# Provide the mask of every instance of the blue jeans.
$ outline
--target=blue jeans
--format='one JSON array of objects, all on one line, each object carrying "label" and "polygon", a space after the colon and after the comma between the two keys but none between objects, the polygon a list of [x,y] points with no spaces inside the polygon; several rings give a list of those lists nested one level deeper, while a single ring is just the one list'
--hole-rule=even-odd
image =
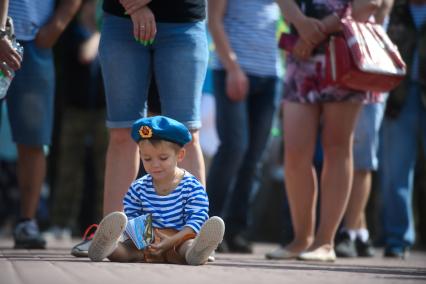
[{"label": "blue jeans", "polygon": [[358,118],[354,134],[354,143],[353,147],[354,163],[354,168],[357,170],[377,170],[378,166],[378,161],[379,131],[382,124],[385,107],[385,102],[378,102],[380,103],[365,104],[362,108],[361,112]]},{"label": "blue jeans", "polygon": [[212,161],[207,180],[207,188],[209,196],[210,210],[210,215],[224,216],[225,204],[228,204],[226,221],[228,234],[232,235],[243,231],[248,226],[249,197],[258,179],[262,156],[269,140],[271,127],[280,98],[281,81],[276,77],[265,77],[249,76],[249,92],[247,98],[240,102],[231,101],[226,94],[226,73],[222,71],[214,71],[213,75],[216,104],[216,125],[220,142],[219,148]]},{"label": "blue jeans", "polygon": [[417,154],[419,135],[422,135],[423,149],[426,154],[426,110],[421,101],[420,94],[420,87],[417,83],[412,83],[409,90],[409,94],[399,116],[394,119],[385,117],[383,124],[380,155],[381,159],[380,172],[380,179],[382,192],[383,212],[383,230],[385,246],[390,249],[393,248],[404,248],[412,246],[415,240],[415,232],[412,208],[412,201],[415,165]]},{"label": "blue jeans", "polygon": [[132,123],[145,114],[147,96],[152,75],[154,71],[161,104],[162,115],[168,116],[182,122],[190,129],[199,129],[201,125],[200,108],[203,83],[206,75],[208,59],[208,51],[205,21],[186,23],[157,23],[157,32],[153,45],[145,46],[135,40],[133,36],[133,22],[129,19],[119,17],[105,13],[102,27],[99,54],[105,88],[107,108],[107,127],[112,128],[126,128],[131,127]]}]

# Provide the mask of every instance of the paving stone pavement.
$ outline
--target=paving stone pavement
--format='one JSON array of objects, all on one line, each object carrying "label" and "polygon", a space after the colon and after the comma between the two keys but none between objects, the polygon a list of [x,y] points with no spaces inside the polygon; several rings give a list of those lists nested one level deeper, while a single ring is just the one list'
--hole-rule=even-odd
[{"label": "paving stone pavement", "polygon": [[335,263],[305,262],[295,260],[283,261],[271,261],[264,258],[264,253],[275,248],[275,244],[255,244],[255,253],[250,255],[234,254],[216,254],[216,261],[202,266],[192,266],[161,264],[127,263],[113,263],[106,261],[99,263],[92,262],[87,258],[77,258],[70,255],[70,249],[78,240],[59,241],[55,240],[49,240],[47,250],[15,250],[11,248],[13,244],[11,239],[0,239],[0,284],[48,284],[52,283],[59,284],[78,283],[103,284],[140,283],[149,284],[153,283],[184,284],[200,283],[204,284],[217,283],[221,284],[282,283],[346,283],[426,283],[426,251],[413,251],[407,260],[383,259],[382,251],[378,249],[375,258],[338,259]]}]

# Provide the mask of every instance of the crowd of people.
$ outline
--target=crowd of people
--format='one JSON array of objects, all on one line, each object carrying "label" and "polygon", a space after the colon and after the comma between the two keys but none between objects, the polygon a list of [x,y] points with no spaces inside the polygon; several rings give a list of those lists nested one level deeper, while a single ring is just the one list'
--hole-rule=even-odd
[{"label": "crowd of people", "polygon": [[[261,173],[270,142],[272,128],[278,118],[282,129],[284,187],[291,226],[284,229],[292,232],[292,238],[264,256],[269,259],[289,259],[335,261],[337,257],[370,257],[375,254],[367,223],[366,208],[372,186],[373,173],[377,172],[380,197],[381,231],[385,257],[405,258],[416,242],[416,230],[412,203],[416,162],[421,153],[426,154],[426,0],[420,0],[178,0],[71,0],[47,1],[0,0],[0,76],[10,76],[13,69],[16,74],[4,99],[0,99],[0,109],[7,109],[12,138],[17,150],[16,174],[19,191],[20,212],[13,230],[15,248],[46,248],[46,243],[35,220],[42,189],[48,175],[51,188],[51,224],[79,232],[89,224],[81,212],[92,215],[95,230],[72,248],[72,255],[88,257],[93,260],[165,262],[199,265],[214,259],[212,252],[253,253],[249,230],[252,223],[250,212],[253,196],[261,186]],[[407,66],[407,72],[401,84],[387,93],[364,92],[322,83],[327,39],[341,30],[340,19],[349,12],[355,21],[373,21],[383,26],[399,50]],[[215,123],[219,144],[207,167],[200,140],[202,125],[201,100],[207,73],[212,78],[215,103]],[[122,238],[128,220],[144,214],[152,214],[156,237],[153,244],[140,252],[129,239]],[[277,29],[281,15],[295,41],[291,51],[279,51]],[[6,17],[13,19],[14,35],[24,49],[23,57],[13,48]],[[209,62],[208,31],[215,47]],[[84,161],[91,161],[90,169],[82,168]],[[89,214],[86,207],[94,207]]]}]

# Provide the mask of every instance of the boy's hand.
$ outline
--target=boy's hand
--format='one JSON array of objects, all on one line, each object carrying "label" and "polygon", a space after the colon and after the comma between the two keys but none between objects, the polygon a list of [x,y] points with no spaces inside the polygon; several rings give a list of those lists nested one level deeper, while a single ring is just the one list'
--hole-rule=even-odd
[{"label": "boy's hand", "polygon": [[174,238],[165,234],[161,232],[157,229],[155,229],[155,234],[160,237],[160,242],[157,244],[153,244],[148,247],[148,248],[154,256],[155,255],[160,255],[169,249],[172,248],[175,242]]}]

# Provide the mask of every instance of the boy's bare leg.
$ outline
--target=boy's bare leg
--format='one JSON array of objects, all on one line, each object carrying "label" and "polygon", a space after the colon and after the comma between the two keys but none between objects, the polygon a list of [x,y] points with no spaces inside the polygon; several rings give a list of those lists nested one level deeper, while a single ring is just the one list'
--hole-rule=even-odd
[{"label": "boy's bare leg", "polygon": [[193,239],[189,239],[191,240],[188,240],[181,244],[181,245],[178,250],[179,255],[183,257],[184,259],[186,254],[186,253],[191,246],[194,240]]},{"label": "boy's bare leg", "polygon": [[122,243],[118,243],[117,247],[112,254],[107,257],[110,261],[115,262],[142,262],[144,259],[144,254],[142,250],[137,249],[133,242],[129,239]]}]

